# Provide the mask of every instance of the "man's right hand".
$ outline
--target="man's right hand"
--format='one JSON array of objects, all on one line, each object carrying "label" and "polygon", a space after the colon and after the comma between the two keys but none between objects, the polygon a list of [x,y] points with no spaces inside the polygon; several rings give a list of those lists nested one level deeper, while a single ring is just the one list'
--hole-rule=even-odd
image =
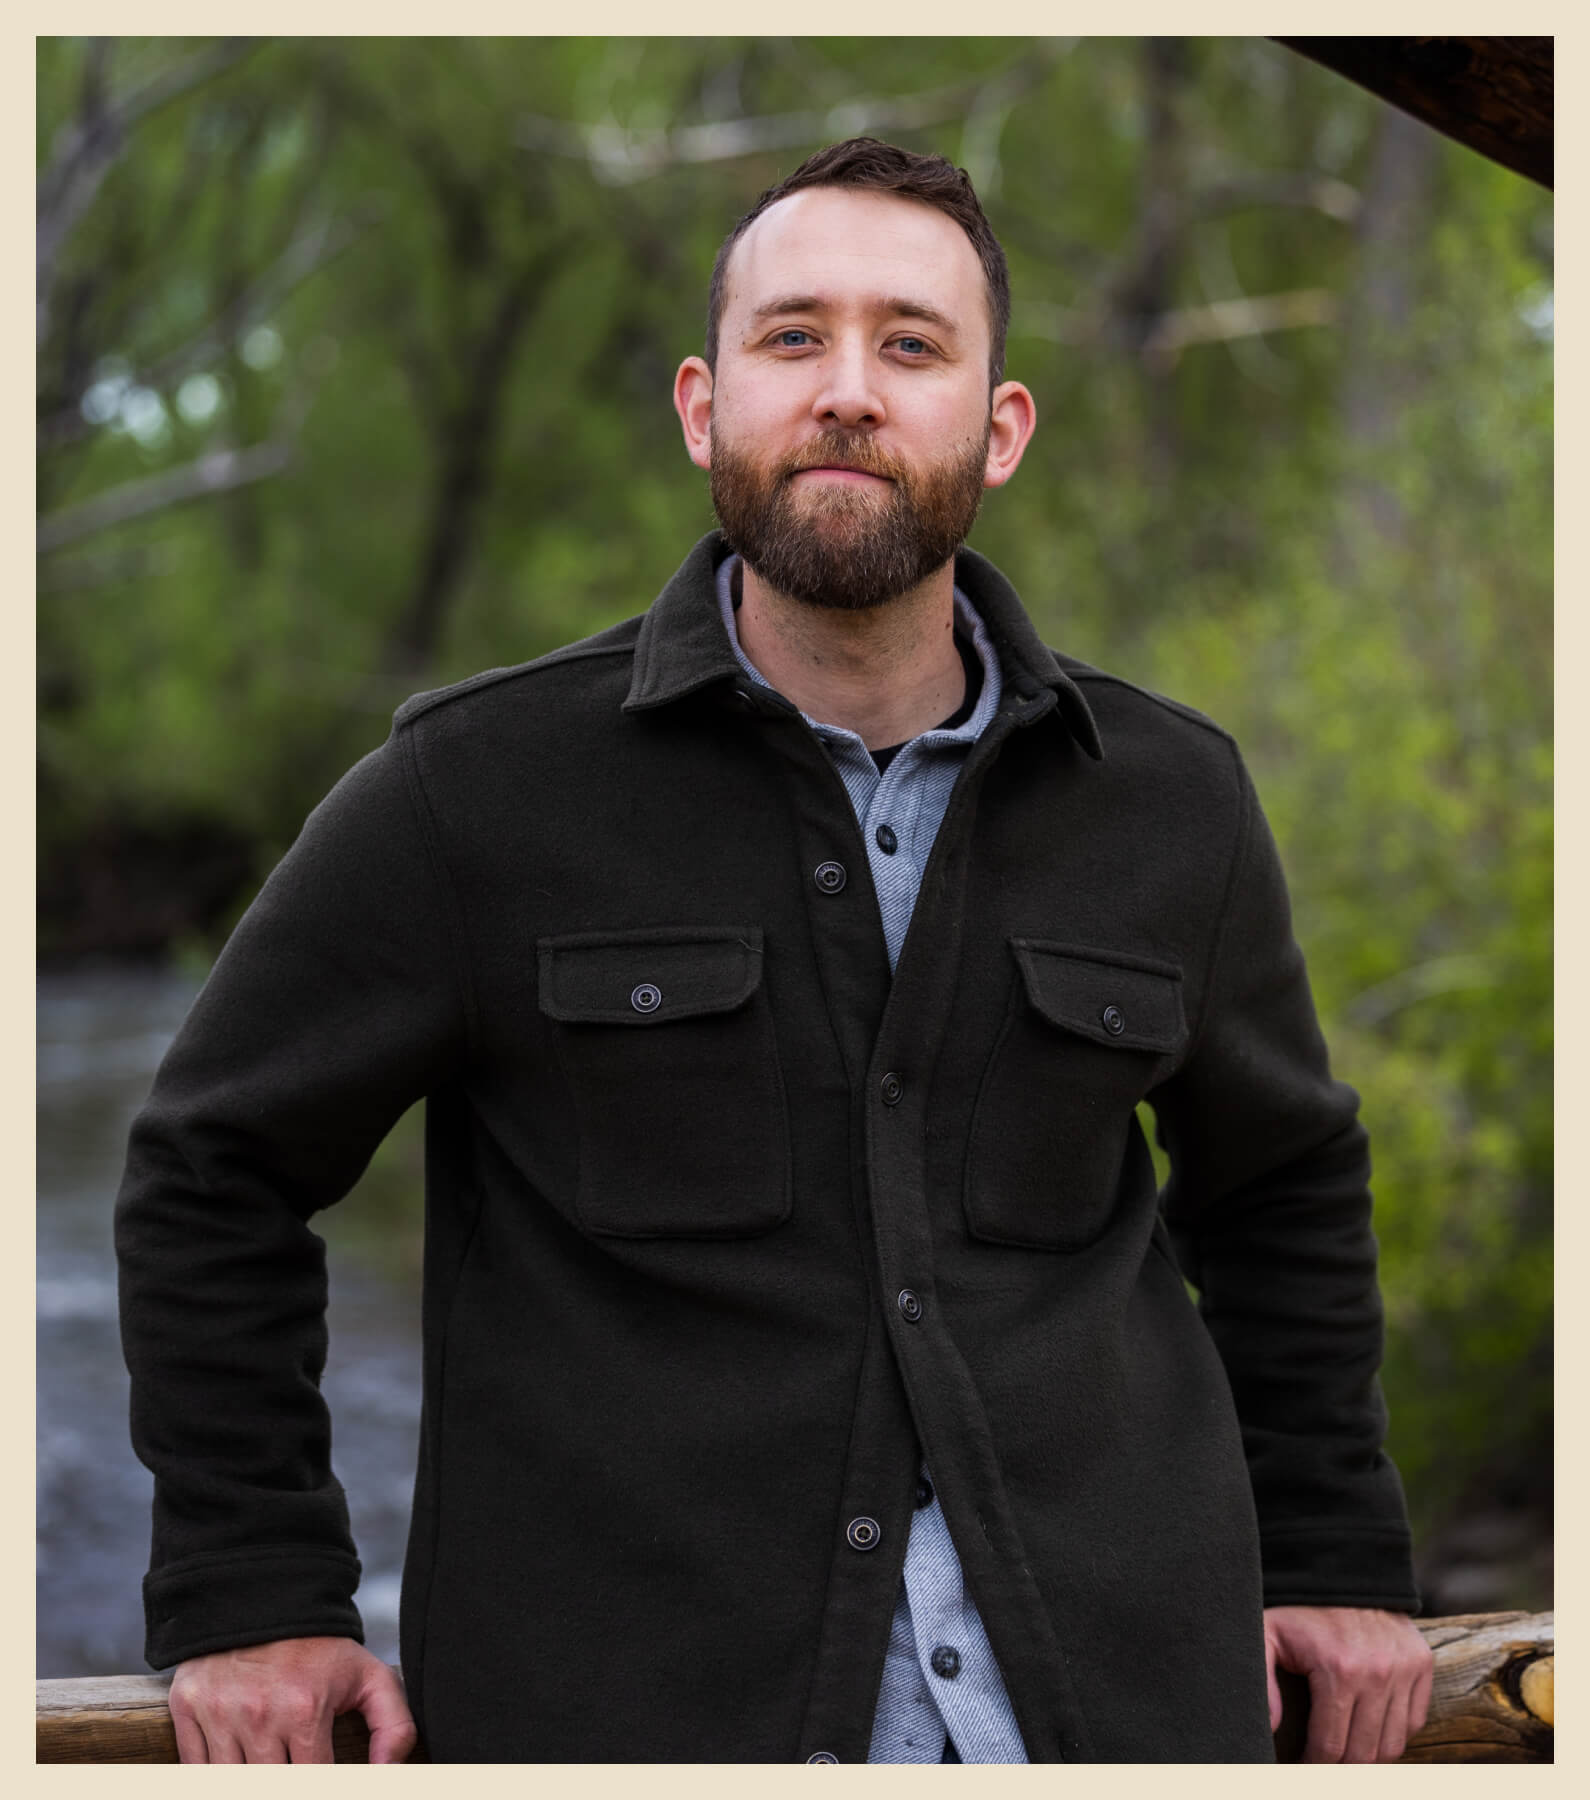
[{"label": "man's right hand", "polygon": [[331,1763],[333,1718],[345,1712],[359,1711],[370,1730],[369,1762],[403,1763],[416,1745],[417,1733],[401,1684],[391,1669],[350,1637],[291,1638],[195,1658],[177,1665],[168,1699],[182,1763]]}]

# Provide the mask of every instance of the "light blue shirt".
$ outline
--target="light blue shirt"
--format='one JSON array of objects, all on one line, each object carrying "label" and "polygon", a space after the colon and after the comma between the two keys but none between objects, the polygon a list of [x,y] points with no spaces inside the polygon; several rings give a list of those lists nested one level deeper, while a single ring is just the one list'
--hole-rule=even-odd
[{"label": "light blue shirt", "polygon": [[[1028,1759],[997,1664],[976,1607],[964,1586],[961,1564],[925,1465],[920,1474],[930,1498],[914,1512],[875,1716],[868,1762],[935,1763],[943,1759],[947,1728],[963,1763],[1025,1763]],[[904,943],[927,860],[965,754],[998,710],[1002,684],[997,656],[979,616],[958,587],[954,595],[957,629],[970,640],[983,668],[983,686],[972,714],[956,728],[929,730],[904,745],[881,774],[859,734],[803,715],[839,772],[859,821],[877,896],[891,971]],[[734,582],[740,559],[731,555],[717,570],[717,592],[724,623],[739,663],[751,682],[772,688],[741,650],[735,617]],[[886,852],[878,840],[882,826],[893,832],[894,852]]]}]

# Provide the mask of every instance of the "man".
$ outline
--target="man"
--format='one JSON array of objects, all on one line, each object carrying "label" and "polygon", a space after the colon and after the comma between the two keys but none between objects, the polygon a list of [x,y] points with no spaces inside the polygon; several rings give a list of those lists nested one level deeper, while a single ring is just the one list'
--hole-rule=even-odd
[{"label": "man", "polygon": [[[1279,1663],[1310,1674],[1314,1759],[1393,1759],[1422,1720],[1429,1689],[1399,1483],[1380,1450],[1379,1313],[1356,1098],[1329,1077],[1271,839],[1231,742],[1205,719],[1047,651],[994,567],[961,550],[983,491],[1013,476],[1035,424],[1032,396],[1002,373],[1009,279],[969,182],[946,163],[859,139],[815,156],[742,219],[714,270],[706,355],[681,365],[673,398],[725,530],[699,543],[647,614],[539,661],[419,698],[314,815],[223,953],[136,1126],[118,1220],[136,1445],[158,1477],[148,1656],[166,1667],[186,1761],[326,1760],[333,1712],[363,1710],[375,1760],[401,1760],[415,1740],[402,1690],[357,1642],[356,1565],[319,1396],[325,1269],[308,1217],[344,1193],[397,1115],[428,1098],[424,1417],[402,1622],[404,1682],[432,1758],[445,1761],[1268,1760]],[[1134,1106],[1150,1098],[1173,1161],[1162,1214]]]}]

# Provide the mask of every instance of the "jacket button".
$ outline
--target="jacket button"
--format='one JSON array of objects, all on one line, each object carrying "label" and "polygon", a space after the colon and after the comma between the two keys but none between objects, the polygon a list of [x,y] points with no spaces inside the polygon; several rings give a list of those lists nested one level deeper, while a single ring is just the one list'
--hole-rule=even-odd
[{"label": "jacket button", "polygon": [[880,1084],[880,1094],[884,1104],[891,1106],[897,1105],[903,1095],[903,1082],[895,1072],[888,1072],[882,1078]]},{"label": "jacket button", "polygon": [[837,1765],[838,1759],[827,1751],[819,1751],[806,1758],[808,1765]]},{"label": "jacket button", "polygon": [[897,1297],[897,1308],[908,1323],[916,1323],[922,1318],[924,1310],[923,1304],[917,1294],[908,1288],[900,1291]]},{"label": "jacket button", "polygon": [[930,1666],[936,1674],[945,1679],[954,1679],[959,1673],[961,1661],[958,1651],[954,1647],[947,1645],[940,1645],[933,1650],[930,1659]]},{"label": "jacket button", "polygon": [[884,824],[878,826],[875,833],[875,840],[882,851],[886,854],[891,855],[895,854],[898,848],[898,840],[894,831],[888,825]]},{"label": "jacket button", "polygon": [[1105,1007],[1101,1016],[1105,1029],[1113,1035],[1118,1035],[1124,1031],[1126,1022],[1121,1010],[1113,1004]]},{"label": "jacket button", "polygon": [[814,872],[814,881],[820,891],[826,894],[837,894],[846,886],[847,873],[843,865],[836,861],[825,861],[819,865]]},{"label": "jacket button", "polygon": [[928,1479],[919,1475],[916,1487],[915,1498],[915,1504],[918,1509],[924,1508],[933,1502],[934,1496],[934,1491]]},{"label": "jacket button", "polygon": [[852,1520],[847,1527],[846,1534],[847,1540],[851,1547],[859,1551],[869,1551],[876,1548],[881,1539],[881,1529],[877,1521],[870,1517],[863,1515]]},{"label": "jacket button", "polygon": [[630,999],[633,1009],[640,1013],[651,1013],[659,1007],[663,996],[654,984],[644,983],[633,988]]}]

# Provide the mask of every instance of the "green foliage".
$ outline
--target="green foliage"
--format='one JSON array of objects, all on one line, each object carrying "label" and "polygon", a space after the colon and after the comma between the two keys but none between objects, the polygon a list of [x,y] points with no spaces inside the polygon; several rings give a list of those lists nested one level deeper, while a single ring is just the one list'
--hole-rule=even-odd
[{"label": "green foliage", "polygon": [[[322,39],[267,42],[140,120],[62,244],[40,356],[40,507],[46,521],[227,448],[290,443],[284,472],[78,536],[40,562],[40,846],[46,870],[126,825],[196,821],[245,836],[263,872],[340,770],[378,739],[404,693],[538,653],[644,607],[711,516],[666,399],[678,359],[701,348],[706,278],[719,239],[762,189],[819,142],[860,127],[967,164],[1010,255],[1016,304],[1007,364],[1036,394],[1041,425],[1017,480],[990,500],[973,541],[1009,572],[1053,643],[1208,710],[1243,742],[1277,832],[1336,1067],[1361,1090],[1376,1149],[1393,1439],[1419,1517],[1434,1520],[1472,1472],[1506,1458],[1548,1407],[1551,1190],[1551,199],[1457,146],[1396,140],[1377,102],[1266,40]],[[677,126],[809,114],[809,140],[628,170],[613,160]],[[40,166],[79,109],[92,53],[83,39],[43,39],[37,56]],[[1323,322],[1168,343],[1220,301],[1324,295]],[[118,43],[103,71],[113,97],[207,50],[201,40]],[[383,1220],[416,1183],[413,1124],[376,1161]],[[1398,168],[1419,197],[1391,234],[1370,230]]]}]

